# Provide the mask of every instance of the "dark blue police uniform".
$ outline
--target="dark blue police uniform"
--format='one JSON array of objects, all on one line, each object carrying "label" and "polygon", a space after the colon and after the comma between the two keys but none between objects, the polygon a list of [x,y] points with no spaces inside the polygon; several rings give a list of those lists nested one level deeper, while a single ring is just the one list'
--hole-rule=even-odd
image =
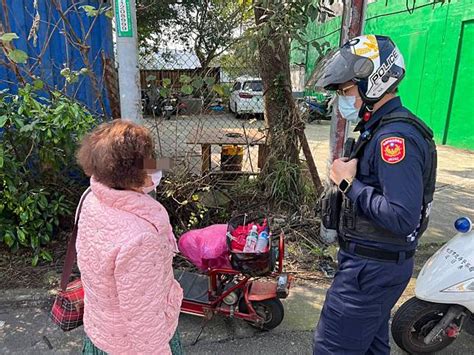
[{"label": "dark blue police uniform", "polygon": [[[326,300],[314,336],[314,354],[390,354],[388,327],[390,311],[405,289],[411,277],[414,264],[412,256],[417,245],[417,229],[420,225],[420,217],[423,209],[424,173],[427,167],[432,163],[428,144],[418,129],[413,125],[403,122],[394,122],[379,127],[365,146],[359,158],[357,173],[351,188],[345,197],[350,201],[358,212],[357,220],[366,220],[384,232],[380,239],[356,237],[345,240],[345,248],[341,248],[338,257],[339,267],[333,283],[327,293]],[[400,99],[396,96],[375,112],[368,122],[360,123],[361,136],[375,127],[385,115],[409,111],[402,106]],[[378,260],[357,255],[356,251],[359,246],[398,256],[395,261]]]}]

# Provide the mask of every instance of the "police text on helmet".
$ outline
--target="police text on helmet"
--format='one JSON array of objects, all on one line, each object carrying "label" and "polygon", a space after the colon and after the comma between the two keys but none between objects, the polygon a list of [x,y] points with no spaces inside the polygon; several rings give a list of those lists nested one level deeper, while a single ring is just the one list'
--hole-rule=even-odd
[{"label": "police text on helmet", "polygon": [[375,85],[379,79],[383,78],[385,74],[386,74],[393,65],[398,58],[399,54],[397,50],[398,49],[394,49],[387,59],[387,61],[383,63],[381,67],[372,75],[370,79],[373,85],[374,84]]}]

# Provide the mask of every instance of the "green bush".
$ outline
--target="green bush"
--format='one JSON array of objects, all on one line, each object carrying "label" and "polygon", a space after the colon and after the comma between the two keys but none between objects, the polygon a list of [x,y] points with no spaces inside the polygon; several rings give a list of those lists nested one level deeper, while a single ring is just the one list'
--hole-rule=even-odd
[{"label": "green bush", "polygon": [[0,243],[4,243],[15,253],[20,247],[31,248],[33,255],[32,262],[35,266],[39,259],[51,260],[51,254],[44,248],[58,231],[61,220],[65,217],[70,217],[73,211],[79,195],[84,188],[84,177],[76,165],[74,156],[78,140],[96,124],[94,117],[82,106],[59,93],[53,93],[50,99],[39,97],[32,86],[27,85],[14,95],[4,91],[0,94]]},{"label": "green bush", "polygon": [[292,211],[299,208],[303,205],[313,206],[316,200],[314,188],[310,181],[302,173],[302,168],[301,164],[295,164],[282,160],[276,160],[272,162],[274,165],[271,172],[265,176],[261,182],[270,202],[278,207]]}]

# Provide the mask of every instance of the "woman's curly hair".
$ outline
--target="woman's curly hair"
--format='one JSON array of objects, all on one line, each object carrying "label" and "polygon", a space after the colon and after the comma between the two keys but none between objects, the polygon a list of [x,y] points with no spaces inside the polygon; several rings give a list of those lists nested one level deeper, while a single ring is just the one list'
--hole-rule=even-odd
[{"label": "woman's curly hair", "polygon": [[144,185],[147,172],[143,168],[143,162],[154,157],[154,145],[152,137],[148,129],[144,127],[125,120],[115,120],[111,122],[102,124],[95,129],[89,134],[83,138],[79,149],[77,153],[77,159],[79,164],[88,176],[93,176],[95,180],[111,188],[118,189],[125,189],[138,188]]}]

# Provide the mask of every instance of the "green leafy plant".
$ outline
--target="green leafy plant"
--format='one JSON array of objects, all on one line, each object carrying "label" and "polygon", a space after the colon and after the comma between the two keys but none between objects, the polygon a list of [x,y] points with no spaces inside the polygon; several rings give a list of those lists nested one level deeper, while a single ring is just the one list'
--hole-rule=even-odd
[{"label": "green leafy plant", "polygon": [[4,34],[0,36],[0,40],[4,46],[3,46],[6,56],[13,62],[17,64],[23,64],[27,62],[28,58],[28,54],[25,52],[21,50],[17,49],[13,49],[10,47],[6,47],[5,44],[8,44],[14,40],[19,39],[18,35],[15,33],[4,33]]},{"label": "green leafy plant", "polygon": [[114,13],[113,12],[112,7],[108,6],[109,7],[105,7],[101,5],[98,9],[93,6],[89,5],[84,5],[79,8],[83,9],[88,17],[95,17],[105,13],[107,17],[112,19],[114,17]]},{"label": "green leafy plant", "polygon": [[0,40],[5,43],[9,42],[16,39],[19,39],[18,35],[15,33],[4,33],[1,37],[0,35]]},{"label": "green leafy plant", "polygon": [[21,247],[33,250],[32,262],[35,266],[39,259],[51,260],[51,255],[45,248],[59,229],[61,219],[71,215],[75,203],[81,190],[81,174],[77,168],[74,156],[79,139],[96,124],[96,120],[79,104],[56,92],[48,99],[38,97],[35,91],[43,86],[40,80],[36,80],[33,86],[28,84],[15,95],[3,91],[0,96],[0,240],[14,252]]},{"label": "green leafy plant", "polygon": [[60,72],[61,75],[66,79],[66,83],[69,84],[75,83],[79,81],[79,77],[88,73],[90,71],[86,68],[81,68],[80,70],[74,71],[67,67],[64,67]]},{"label": "green leafy plant", "polygon": [[302,205],[303,204],[311,204],[314,202],[315,196],[314,190],[309,182],[301,173],[301,165],[282,160],[274,160],[273,162],[275,165],[271,172],[267,175],[263,177],[263,184],[271,202],[279,207],[292,209]]}]

